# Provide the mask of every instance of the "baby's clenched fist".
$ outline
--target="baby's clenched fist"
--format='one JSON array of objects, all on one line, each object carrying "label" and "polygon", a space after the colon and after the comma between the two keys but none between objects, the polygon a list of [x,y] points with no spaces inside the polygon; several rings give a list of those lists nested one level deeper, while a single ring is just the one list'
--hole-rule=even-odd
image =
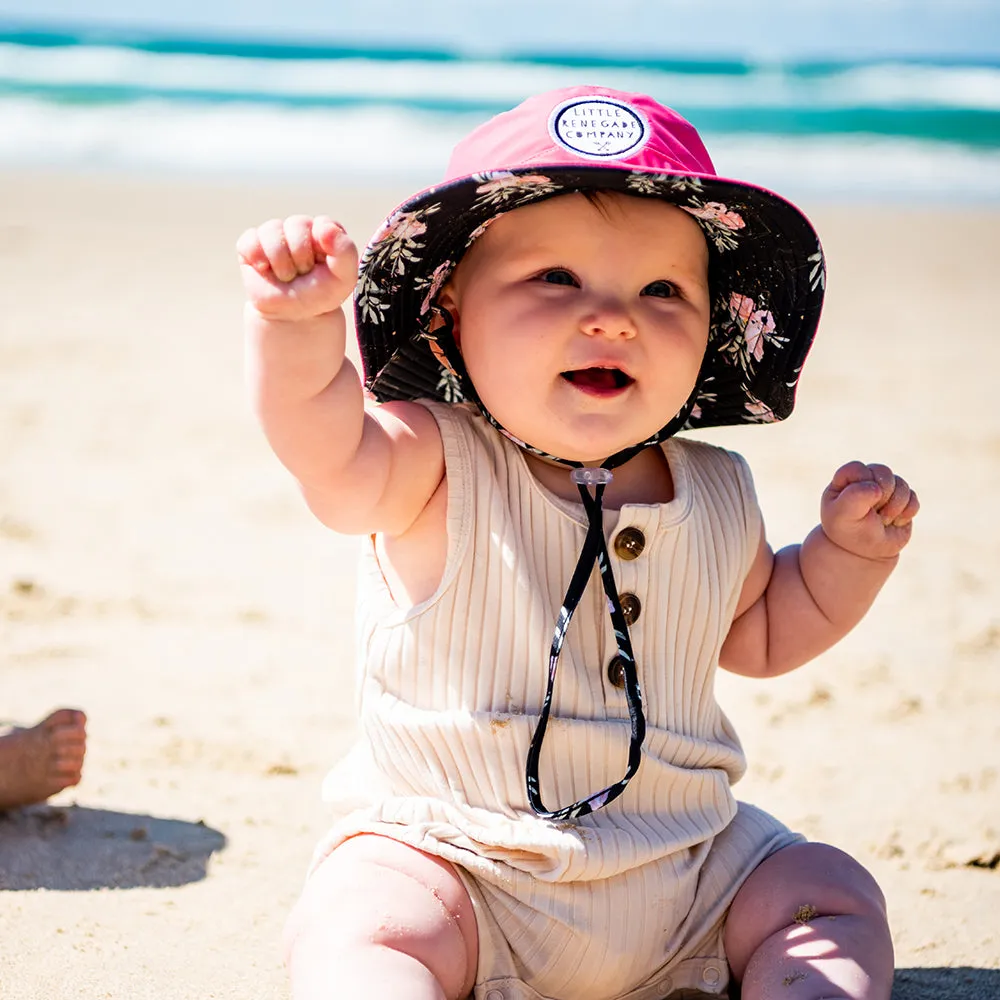
[{"label": "baby's clenched fist", "polygon": [[358,256],[354,243],[340,225],[327,217],[292,216],[284,220],[271,220],[242,234],[236,245],[242,277],[250,305],[265,318],[291,321],[312,318],[338,309],[352,292],[357,278]]},{"label": "baby's clenched fist", "polygon": [[908,542],[912,531],[912,521],[919,509],[919,500],[907,482],[885,465],[853,461],[839,468],[823,494],[821,505],[821,521],[824,532],[831,541],[850,552],[865,558],[894,558]]}]

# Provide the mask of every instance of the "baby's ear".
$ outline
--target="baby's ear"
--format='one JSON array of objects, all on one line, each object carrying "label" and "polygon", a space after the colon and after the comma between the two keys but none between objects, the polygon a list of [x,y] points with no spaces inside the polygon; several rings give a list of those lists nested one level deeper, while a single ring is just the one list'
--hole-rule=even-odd
[{"label": "baby's ear", "polygon": [[[460,346],[460,316],[453,288],[449,283],[442,288],[437,297],[435,304],[436,309],[446,311],[452,320],[452,335],[456,345]],[[442,319],[436,318],[431,327],[432,330],[438,329],[445,323]]]}]

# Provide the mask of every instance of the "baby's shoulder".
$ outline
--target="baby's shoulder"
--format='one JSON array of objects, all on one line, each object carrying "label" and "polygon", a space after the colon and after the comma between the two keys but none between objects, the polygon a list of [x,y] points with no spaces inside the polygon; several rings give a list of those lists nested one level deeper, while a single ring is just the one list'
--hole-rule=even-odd
[{"label": "baby's shoulder", "polygon": [[753,476],[747,460],[739,453],[721,446],[694,439],[677,437],[673,441],[674,454],[667,453],[677,480],[679,474],[687,478],[695,505],[721,506],[731,511],[742,511],[741,518],[756,510],[758,503]]},{"label": "baby's shoulder", "polygon": [[668,447],[674,449],[677,456],[694,469],[717,470],[721,472],[729,472],[741,476],[749,473],[749,466],[745,458],[738,452],[701,440],[678,436],[670,440]]},{"label": "baby's shoulder", "polygon": [[449,432],[464,431],[477,423],[478,413],[472,404],[463,402],[449,403],[423,398],[411,401],[411,405],[419,406],[433,417],[443,433]]}]

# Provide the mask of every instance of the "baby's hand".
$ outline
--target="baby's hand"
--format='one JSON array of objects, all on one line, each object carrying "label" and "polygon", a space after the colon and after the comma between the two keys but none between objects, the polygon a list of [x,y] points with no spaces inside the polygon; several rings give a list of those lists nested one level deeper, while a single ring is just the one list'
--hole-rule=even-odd
[{"label": "baby's hand", "polygon": [[358,257],[356,247],[341,226],[327,217],[292,216],[284,220],[271,220],[242,234],[236,245],[243,280],[250,304],[266,319],[289,321],[309,319],[338,309],[351,293],[357,280]]},{"label": "baby's hand", "polygon": [[854,460],[838,469],[823,495],[821,503],[821,524],[828,538],[841,547],[861,557],[874,559],[895,557],[910,540],[913,519],[919,510],[919,501],[905,480],[895,475],[887,466],[878,464],[867,465]]}]

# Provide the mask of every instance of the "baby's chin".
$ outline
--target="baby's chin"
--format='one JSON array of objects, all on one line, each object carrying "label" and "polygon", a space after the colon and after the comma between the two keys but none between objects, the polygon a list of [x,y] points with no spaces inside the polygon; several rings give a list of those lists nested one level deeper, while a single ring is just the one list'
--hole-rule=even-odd
[{"label": "baby's chin", "polygon": [[655,416],[647,412],[645,421],[620,413],[561,413],[558,408],[548,409],[543,406],[530,415],[507,400],[499,400],[494,408],[484,399],[484,405],[510,437],[532,450],[569,462],[597,465],[614,455],[642,444],[669,422],[670,416],[652,426]]},{"label": "baby's chin", "polygon": [[640,445],[656,432],[654,430],[637,439],[611,438],[597,442],[590,440],[582,441],[562,440],[545,436],[533,440],[530,436],[524,437],[511,431],[518,440],[522,441],[531,448],[544,453],[539,458],[551,465],[560,465],[560,463],[544,457],[549,454],[564,462],[580,463],[586,465],[599,465],[614,455]]}]

